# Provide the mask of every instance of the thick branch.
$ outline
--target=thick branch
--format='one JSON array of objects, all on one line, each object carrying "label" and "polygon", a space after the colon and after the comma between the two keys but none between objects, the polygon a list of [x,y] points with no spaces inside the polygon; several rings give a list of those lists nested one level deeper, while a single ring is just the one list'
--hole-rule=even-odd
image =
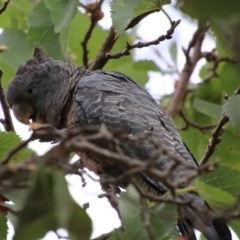
[{"label": "thick branch", "polygon": [[[208,28],[205,24],[204,26],[199,26],[195,33],[194,33],[193,37],[188,46],[187,50],[185,50],[186,62],[182,71],[180,75],[176,89],[171,103],[167,110],[168,114],[173,117],[174,116],[180,112],[181,106],[183,100],[186,94],[189,81],[192,74],[194,70],[196,65],[201,57],[202,57],[201,50],[202,43],[206,32]],[[190,57],[190,54],[192,48],[192,53]]]},{"label": "thick branch", "polygon": [[99,52],[98,56],[96,57],[95,61],[91,67],[89,67],[93,70],[100,69],[102,69],[105,64],[106,64],[109,59],[106,57],[108,53],[109,52],[110,52],[116,41],[118,37],[117,37],[113,27],[110,28],[109,34],[102,46],[102,47]]}]

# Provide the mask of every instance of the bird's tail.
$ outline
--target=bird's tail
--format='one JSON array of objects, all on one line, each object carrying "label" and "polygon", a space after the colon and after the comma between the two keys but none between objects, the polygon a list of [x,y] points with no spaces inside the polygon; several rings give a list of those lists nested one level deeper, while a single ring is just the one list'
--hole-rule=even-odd
[{"label": "bird's tail", "polygon": [[209,240],[230,240],[232,239],[230,230],[222,217],[217,217],[213,210],[210,207],[200,196],[195,193],[187,193],[180,196],[183,201],[190,201],[186,204],[179,205],[179,211],[180,219],[178,223],[179,230],[186,239],[191,240],[196,240],[196,235],[195,237],[194,229],[198,230]]}]

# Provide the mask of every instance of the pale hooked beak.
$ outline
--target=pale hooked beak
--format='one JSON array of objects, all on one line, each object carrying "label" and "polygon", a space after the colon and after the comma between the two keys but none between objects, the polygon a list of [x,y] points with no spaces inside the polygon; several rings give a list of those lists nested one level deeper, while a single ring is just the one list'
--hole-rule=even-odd
[{"label": "pale hooked beak", "polygon": [[33,108],[30,104],[24,103],[20,103],[22,104],[14,104],[12,107],[13,112],[17,120],[24,124],[29,125],[30,123],[30,119],[34,118],[33,117],[33,112],[34,114]]}]

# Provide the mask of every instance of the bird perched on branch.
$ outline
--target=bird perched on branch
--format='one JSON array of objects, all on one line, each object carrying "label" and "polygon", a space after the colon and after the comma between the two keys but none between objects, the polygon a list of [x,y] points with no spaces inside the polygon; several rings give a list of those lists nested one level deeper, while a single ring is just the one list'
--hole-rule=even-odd
[{"label": "bird perched on branch", "polygon": [[[159,175],[151,173],[147,169],[137,172],[133,176],[134,184],[147,193],[162,195],[173,189],[180,189],[191,185],[191,179],[197,172],[198,166],[192,155],[182,141],[171,119],[152,98],[149,93],[130,78],[120,73],[97,70],[93,71],[77,67],[72,64],[54,60],[46,56],[40,48],[36,48],[33,57],[27,61],[25,65],[20,66],[15,76],[8,86],[7,93],[7,100],[17,119],[24,124],[29,124],[30,120],[39,124],[50,124],[59,129],[66,128],[70,131],[83,126],[93,125],[97,126],[104,124],[111,133],[122,133],[128,136],[140,137],[137,141],[133,141],[129,138],[124,138],[119,135],[118,147],[124,155],[145,162],[150,162],[154,168],[159,171]],[[194,228],[200,230],[208,240],[231,240],[231,234],[229,229],[222,218],[218,216],[198,194],[193,192],[185,192],[176,197],[181,200],[188,201],[190,203],[178,205],[179,215],[178,226],[183,236],[190,240],[195,240]],[[126,172],[128,170],[112,161],[107,162],[102,159],[91,158],[91,154],[81,154],[85,166],[99,175],[106,174],[113,176]],[[102,142],[100,145],[108,148],[110,144]]]}]

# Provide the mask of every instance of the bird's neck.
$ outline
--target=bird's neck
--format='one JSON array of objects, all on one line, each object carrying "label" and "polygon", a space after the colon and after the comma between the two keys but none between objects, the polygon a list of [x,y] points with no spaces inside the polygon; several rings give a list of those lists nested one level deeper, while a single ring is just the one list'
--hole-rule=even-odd
[{"label": "bird's neck", "polygon": [[66,96],[64,96],[64,103],[60,112],[60,128],[66,128],[67,126],[67,121],[68,121],[66,116],[68,116],[70,112],[73,107],[75,100],[74,102],[76,91],[76,87],[80,77],[86,72],[86,69],[73,66],[72,72],[70,76],[69,77],[68,81],[65,82],[65,89],[68,89],[67,92]]}]

